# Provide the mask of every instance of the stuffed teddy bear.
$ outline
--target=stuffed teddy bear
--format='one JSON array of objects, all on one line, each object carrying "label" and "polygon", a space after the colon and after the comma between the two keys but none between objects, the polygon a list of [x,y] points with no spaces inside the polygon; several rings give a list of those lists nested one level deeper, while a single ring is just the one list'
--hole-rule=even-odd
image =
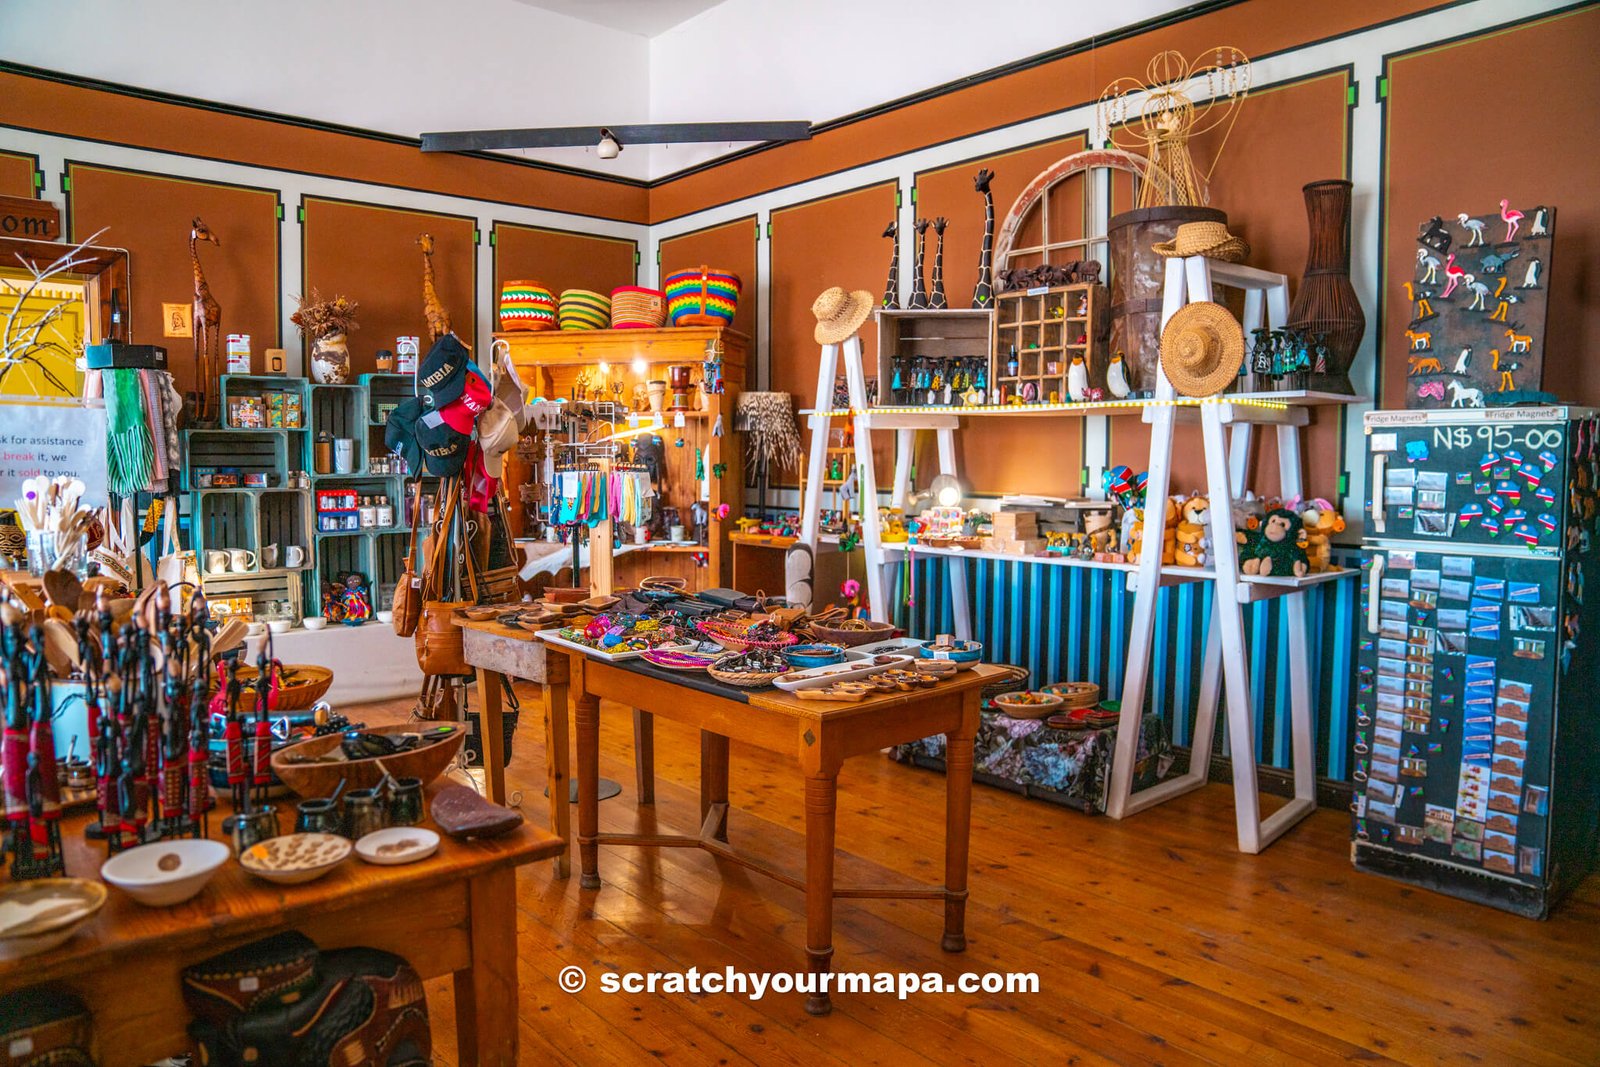
[{"label": "stuffed teddy bear", "polygon": [[1260,528],[1250,533],[1240,533],[1235,536],[1240,544],[1240,568],[1242,573],[1249,575],[1289,577],[1303,577],[1309,569],[1306,553],[1299,540],[1303,524],[1299,515],[1287,508],[1275,508],[1267,513]]},{"label": "stuffed teddy bear", "polygon": [[1180,520],[1175,529],[1175,561],[1177,565],[1188,567],[1202,567],[1209,561],[1210,540],[1207,530],[1209,519],[1209,504],[1206,498],[1196,494],[1183,502],[1180,511]]},{"label": "stuffed teddy bear", "polygon": [[1313,573],[1323,573],[1331,568],[1330,536],[1345,531],[1346,522],[1329,500],[1317,498],[1308,503],[1301,512],[1309,570]]}]

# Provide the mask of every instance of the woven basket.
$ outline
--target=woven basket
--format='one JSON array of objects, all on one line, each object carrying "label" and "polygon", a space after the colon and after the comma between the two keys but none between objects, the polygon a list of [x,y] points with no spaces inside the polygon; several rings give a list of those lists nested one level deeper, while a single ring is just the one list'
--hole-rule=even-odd
[{"label": "woven basket", "polygon": [[707,674],[715,680],[726,684],[744,688],[758,688],[771,685],[775,679],[788,672],[735,673],[723,671],[712,666],[705,669]]},{"label": "woven basket", "polygon": [[1094,706],[1099,702],[1101,690],[1098,684],[1090,682],[1063,682],[1044,687],[1041,691],[1059,696],[1063,699],[1062,707],[1057,710],[1065,711]]},{"label": "woven basket", "polygon": [[[308,664],[283,664],[283,670],[289,677],[284,678],[272,708],[277,711],[301,711],[309,709],[328,692],[334,680],[334,671],[326,667]],[[253,687],[259,672],[255,667],[239,667],[238,678],[242,687],[239,706],[242,713],[254,713],[257,694]]]},{"label": "woven basket", "polygon": [[754,648],[765,649],[779,649],[798,643],[799,638],[794,633],[784,633],[779,640],[771,641],[745,639],[739,635],[739,631],[711,620],[698,620],[695,626],[700,632],[731,652],[743,652]]},{"label": "woven basket", "polygon": [[611,326],[615,329],[658,329],[664,324],[666,310],[664,294],[659,290],[630,286],[615,288],[611,295]]},{"label": "woven basket", "polygon": [[1023,667],[1005,664],[992,665],[1004,673],[994,676],[982,689],[981,694],[984,700],[992,701],[994,697],[1026,686],[1029,676],[1029,671]]},{"label": "woven basket", "polygon": [[557,325],[557,302],[550,289],[540,282],[525,280],[507,280],[502,286],[499,309],[501,331],[538,331],[555,329]]},{"label": "woven basket", "polygon": [[667,305],[667,316],[671,326],[725,326],[731,323],[736,312],[742,284],[737,275],[727,271],[702,266],[697,269],[675,272],[665,279],[664,288]]},{"label": "woven basket", "polygon": [[866,626],[861,629],[841,629],[821,623],[813,623],[810,627],[811,632],[822,642],[842,644],[851,647],[859,646],[886,639],[892,635],[895,629],[892,623],[861,620]]},{"label": "woven basket", "polygon": [[558,308],[559,325],[562,330],[595,330],[608,328],[612,311],[610,297],[597,292],[579,289],[568,289],[561,294]]}]

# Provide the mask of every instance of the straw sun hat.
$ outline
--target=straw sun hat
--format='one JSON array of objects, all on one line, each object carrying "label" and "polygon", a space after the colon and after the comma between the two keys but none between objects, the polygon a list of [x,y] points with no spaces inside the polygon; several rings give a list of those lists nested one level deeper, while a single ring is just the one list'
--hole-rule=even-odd
[{"label": "straw sun hat", "polygon": [[1227,308],[1212,302],[1195,302],[1185,306],[1172,316],[1162,333],[1160,347],[1161,367],[1177,392],[1185,396],[1204,397],[1214,396],[1235,379],[1245,357],[1242,326]]},{"label": "straw sun hat", "polygon": [[1160,256],[1169,257],[1203,256],[1227,262],[1241,263],[1249,254],[1250,248],[1244,240],[1229,233],[1225,223],[1214,221],[1181,223],[1173,240],[1153,244],[1152,250]]},{"label": "straw sun hat", "polygon": [[841,343],[857,331],[877,304],[873,293],[863,290],[849,291],[836,286],[824,291],[813,304],[812,310],[817,322],[814,333],[816,342],[824,345]]}]

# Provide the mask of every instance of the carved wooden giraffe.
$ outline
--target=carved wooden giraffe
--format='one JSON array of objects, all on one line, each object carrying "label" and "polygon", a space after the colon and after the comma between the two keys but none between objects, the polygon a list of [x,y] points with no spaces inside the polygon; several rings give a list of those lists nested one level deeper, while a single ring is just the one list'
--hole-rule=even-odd
[{"label": "carved wooden giraffe", "polygon": [[925,266],[926,233],[930,223],[924,219],[918,219],[915,224],[918,240],[913,293],[907,304],[908,309],[928,309],[930,304],[925,282]]},{"label": "carved wooden giraffe", "polygon": [[882,236],[893,241],[893,250],[885,290],[881,302],[881,308],[892,310],[899,308],[898,291],[898,276],[900,252],[898,242],[898,225],[896,221],[890,221]]},{"label": "carved wooden giraffe", "polygon": [[204,241],[220,247],[220,240],[211,233],[201,218],[193,217],[189,246],[193,273],[194,293],[192,330],[194,342],[198,401],[195,414],[200,423],[209,423],[214,417],[213,399],[219,373],[221,345],[221,308],[210,289],[197,255],[197,243]]},{"label": "carved wooden giraffe", "polygon": [[987,308],[993,305],[995,294],[991,283],[994,222],[994,204],[990,184],[994,173],[986,168],[975,174],[974,185],[976,190],[983,195],[985,203],[985,223],[980,256],[979,278],[975,288],[972,303],[973,308]]},{"label": "carved wooden giraffe", "polygon": [[450,317],[439,298],[436,289],[433,263],[434,241],[430,233],[422,233],[417,240],[423,255],[423,291],[424,311],[431,342],[436,341],[441,337],[452,332]]},{"label": "carved wooden giraffe", "polygon": [[947,221],[946,217],[938,217],[932,222],[936,235],[936,251],[932,276],[932,290],[929,306],[933,309],[947,309],[949,305],[945,291],[942,262],[944,238]]}]

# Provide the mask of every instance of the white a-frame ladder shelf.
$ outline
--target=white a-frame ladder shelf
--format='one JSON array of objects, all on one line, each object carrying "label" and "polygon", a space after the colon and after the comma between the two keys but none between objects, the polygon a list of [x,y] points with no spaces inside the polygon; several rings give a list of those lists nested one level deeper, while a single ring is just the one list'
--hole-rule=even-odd
[{"label": "white a-frame ladder shelf", "polygon": [[[893,430],[896,436],[895,469],[890,506],[904,510],[908,502],[916,432],[923,429],[935,431],[940,474],[956,475],[954,432],[960,425],[957,415],[936,411],[925,413],[874,412],[869,409],[860,335],[854,334],[840,344],[824,344],[819,363],[815,405],[808,414],[809,452],[799,538],[786,561],[789,599],[810,603],[810,576],[819,538],[823,484],[835,381],[842,356],[854,434],[855,459],[861,496],[862,538],[870,616],[874,621],[888,621],[891,614],[886,581],[886,563],[878,512],[879,501],[871,434],[873,430]],[[955,560],[951,568],[951,594],[958,605],[967,602],[966,569]],[[956,613],[957,637],[970,638],[970,625],[965,612]]]},{"label": "white a-frame ladder shelf", "polygon": [[[1153,404],[1142,413],[1151,430],[1146,497],[1147,523],[1160,524],[1169,486],[1175,422],[1198,415],[1203,440],[1213,552],[1205,568],[1162,566],[1159,534],[1149,538],[1130,582],[1135,591],[1120,718],[1107,799],[1107,814],[1121,819],[1203,786],[1208,778],[1219,696],[1226,704],[1239,850],[1255,854],[1315,809],[1314,727],[1307,641],[1307,586],[1348,576],[1354,572],[1311,575],[1303,579],[1242,576],[1232,531],[1233,500],[1242,494],[1255,424],[1275,425],[1281,494],[1286,499],[1302,495],[1302,430],[1309,420],[1308,405],[1351,402],[1357,398],[1303,393],[1223,395],[1196,405]],[[1159,588],[1187,581],[1212,581],[1215,593],[1205,645],[1189,770],[1134,794],[1132,785],[1153,654]],[[1261,817],[1243,604],[1283,596],[1289,655],[1276,669],[1288,672],[1292,741],[1294,796],[1268,818]],[[1213,282],[1245,290],[1243,328],[1283,326],[1289,309],[1285,276],[1199,257],[1167,260],[1162,325],[1188,302],[1212,300]],[[1176,398],[1164,371],[1157,378],[1156,401]]]}]

